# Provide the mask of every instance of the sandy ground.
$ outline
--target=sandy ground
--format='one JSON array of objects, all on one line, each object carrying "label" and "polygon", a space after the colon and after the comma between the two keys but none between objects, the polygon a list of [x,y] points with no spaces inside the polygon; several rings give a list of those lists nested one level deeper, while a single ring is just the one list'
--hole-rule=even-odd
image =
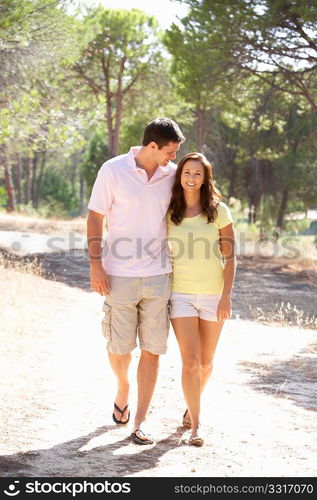
[{"label": "sandy ground", "polygon": [[[39,324],[34,313],[34,329],[19,330],[13,337],[0,326],[0,345],[2,369],[0,431],[0,475],[4,477],[32,476],[120,477],[315,477],[317,472],[316,447],[317,372],[316,361],[317,348],[316,329],[283,326],[277,323],[267,324],[270,313],[283,297],[299,307],[305,307],[305,315],[316,311],[316,284],[313,275],[299,275],[284,269],[281,262],[270,263],[265,268],[249,261],[239,263],[233,302],[234,318],[225,324],[216,355],[213,376],[203,396],[202,429],[207,444],[202,448],[189,447],[186,443],[189,433],[180,426],[182,414],[185,408],[180,383],[180,362],[177,345],[171,328],[168,353],[161,357],[160,374],[146,426],[156,440],[150,447],[135,446],[129,439],[130,425],[118,428],[111,419],[115,382],[107,360],[105,345],[101,332],[102,298],[89,290],[87,261],[77,252],[77,262],[67,254],[58,262],[51,262],[46,255],[38,255],[46,272],[46,278],[38,278],[39,295],[41,284],[54,272],[56,279],[49,282],[49,296],[42,297],[47,319]],[[135,349],[132,362],[130,407],[133,415],[136,405],[135,374],[140,352]],[[260,304],[264,320],[254,321]],[[35,297],[25,297],[21,289],[21,300],[35,301]]]}]

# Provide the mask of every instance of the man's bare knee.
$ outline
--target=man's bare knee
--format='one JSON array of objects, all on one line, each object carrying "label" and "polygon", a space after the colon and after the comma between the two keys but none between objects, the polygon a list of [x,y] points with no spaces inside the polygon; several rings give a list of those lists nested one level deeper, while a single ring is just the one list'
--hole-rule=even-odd
[{"label": "man's bare knee", "polygon": [[158,361],[159,357],[159,355],[151,353],[150,351],[147,351],[143,349],[141,352],[141,357],[145,360],[151,361],[155,362]]}]

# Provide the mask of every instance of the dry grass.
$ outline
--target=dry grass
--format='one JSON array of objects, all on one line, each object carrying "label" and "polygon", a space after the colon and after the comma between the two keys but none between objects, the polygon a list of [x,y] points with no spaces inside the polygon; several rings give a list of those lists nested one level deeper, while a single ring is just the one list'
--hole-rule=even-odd
[{"label": "dry grass", "polygon": [[79,217],[67,220],[62,220],[54,218],[48,218],[32,217],[20,214],[8,214],[1,211],[0,216],[1,221],[0,228],[2,230],[14,230],[24,232],[36,232],[44,234],[55,234],[57,233],[62,235],[67,234],[70,232],[75,232],[84,235],[86,234],[86,217]]},{"label": "dry grass", "polygon": [[243,259],[257,259],[266,262],[272,262],[276,260],[283,260],[288,267],[298,270],[311,269],[317,271],[317,246],[314,240],[313,236],[305,237],[295,237],[284,238],[277,241],[272,238],[261,238],[255,235],[251,236],[237,232],[237,254]]},{"label": "dry grass", "polygon": [[266,312],[260,307],[253,307],[249,306],[253,319],[267,325],[272,325],[277,324],[280,326],[296,326],[300,328],[317,329],[317,316],[308,316],[303,310],[299,309],[296,305],[292,305],[288,302],[286,303],[282,302],[282,303],[276,305],[275,309],[271,312]]},{"label": "dry grass", "polygon": [[42,265],[37,258],[31,258],[25,257],[21,259],[20,257],[10,253],[4,250],[0,250],[0,262],[1,276],[4,269],[19,272],[25,274],[31,274],[37,276],[44,276],[44,273]]},{"label": "dry grass", "polygon": [[0,330],[3,333],[15,335],[26,334],[31,334],[35,331],[49,329],[54,316],[54,308],[51,303],[58,300],[58,291],[59,283],[55,283],[44,278],[43,270],[40,264],[35,260],[31,261],[26,259],[22,260],[14,259],[13,255],[11,259],[5,258],[7,257],[0,253],[0,285],[1,289],[0,302],[1,319]]}]

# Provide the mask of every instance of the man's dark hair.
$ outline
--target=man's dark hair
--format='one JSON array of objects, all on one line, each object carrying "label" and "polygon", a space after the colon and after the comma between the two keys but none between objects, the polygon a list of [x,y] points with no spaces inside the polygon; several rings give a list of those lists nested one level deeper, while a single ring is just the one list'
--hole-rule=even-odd
[{"label": "man's dark hair", "polygon": [[164,117],[162,118],[158,118],[150,122],[145,129],[142,144],[143,146],[147,146],[150,142],[154,141],[160,149],[164,146],[170,142],[174,142],[181,143],[185,141],[185,138],[182,133],[178,125],[172,120],[168,118]]}]

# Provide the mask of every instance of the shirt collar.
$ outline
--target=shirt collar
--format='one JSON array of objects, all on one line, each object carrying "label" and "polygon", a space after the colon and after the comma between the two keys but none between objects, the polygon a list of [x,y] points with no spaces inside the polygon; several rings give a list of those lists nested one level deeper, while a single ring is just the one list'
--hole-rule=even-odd
[{"label": "shirt collar", "polygon": [[137,172],[138,170],[138,168],[136,164],[134,156],[141,147],[142,146],[135,146],[131,147],[128,153],[127,161],[132,170]]},{"label": "shirt collar", "polygon": [[[127,160],[128,164],[134,172],[138,172],[140,169],[136,164],[134,156],[140,150],[142,146],[134,146],[129,149]],[[163,175],[168,175],[169,173],[169,165],[165,166],[160,165],[157,170],[158,171]]]}]

